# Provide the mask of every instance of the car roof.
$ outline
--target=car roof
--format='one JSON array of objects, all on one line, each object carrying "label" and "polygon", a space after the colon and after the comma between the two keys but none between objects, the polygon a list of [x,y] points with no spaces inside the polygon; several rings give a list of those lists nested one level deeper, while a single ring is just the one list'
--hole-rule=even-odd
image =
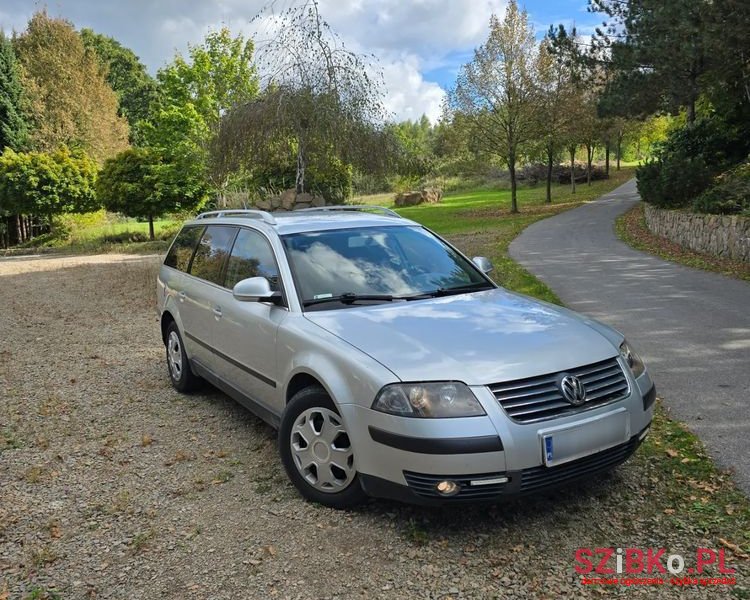
[{"label": "car roof", "polygon": [[258,210],[236,210],[214,211],[198,215],[190,224],[255,225],[262,229],[274,231],[279,235],[351,228],[391,226],[410,226],[419,225],[415,222],[404,218],[387,208],[372,206],[361,207],[344,205],[340,207],[329,207],[270,213]]}]

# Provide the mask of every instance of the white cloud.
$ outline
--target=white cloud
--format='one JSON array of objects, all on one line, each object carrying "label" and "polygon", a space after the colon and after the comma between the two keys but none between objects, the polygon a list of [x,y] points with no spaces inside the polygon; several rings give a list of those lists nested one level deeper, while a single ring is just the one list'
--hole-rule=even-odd
[{"label": "white cloud", "polygon": [[446,92],[436,83],[425,81],[419,69],[419,59],[413,55],[396,60],[388,61],[381,64],[387,93],[385,104],[387,110],[395,116],[396,120],[418,120],[424,113],[434,124],[438,120],[441,110],[441,105]]}]

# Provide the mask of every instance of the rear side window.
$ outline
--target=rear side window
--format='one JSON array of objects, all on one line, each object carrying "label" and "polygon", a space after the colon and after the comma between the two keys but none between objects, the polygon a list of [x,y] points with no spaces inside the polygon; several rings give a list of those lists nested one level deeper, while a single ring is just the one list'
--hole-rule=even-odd
[{"label": "rear side window", "polygon": [[222,285],[224,277],[224,270],[233,242],[238,230],[236,227],[218,226],[208,226],[202,236],[197,249],[190,268],[190,274],[215,284]]},{"label": "rear side window", "polygon": [[273,291],[279,291],[279,280],[278,268],[270,245],[267,239],[257,232],[246,229],[241,229],[235,242],[228,264],[226,275],[226,287],[231,289],[240,281],[247,278],[260,276],[267,278]]},{"label": "rear side window", "polygon": [[187,272],[191,258],[203,231],[203,226],[185,226],[176,237],[165,259],[164,264],[179,270],[183,272]]}]

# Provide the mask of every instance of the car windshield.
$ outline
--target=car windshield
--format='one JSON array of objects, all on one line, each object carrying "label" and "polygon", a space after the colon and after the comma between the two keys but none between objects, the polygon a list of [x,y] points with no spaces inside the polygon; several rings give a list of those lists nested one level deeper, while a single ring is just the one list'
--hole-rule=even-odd
[{"label": "car windshield", "polygon": [[428,231],[418,226],[384,226],[289,234],[282,238],[304,306],[327,304],[349,305],[358,300],[373,302],[417,298],[493,287],[473,265]]}]

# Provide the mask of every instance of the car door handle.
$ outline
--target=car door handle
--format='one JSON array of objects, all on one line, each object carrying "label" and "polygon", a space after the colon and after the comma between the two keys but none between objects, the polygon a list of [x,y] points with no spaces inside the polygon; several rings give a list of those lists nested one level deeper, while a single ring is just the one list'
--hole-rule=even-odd
[{"label": "car door handle", "polygon": [[185,292],[183,291],[182,291],[178,293],[178,298],[180,302],[184,302],[187,296]]},{"label": "car door handle", "polygon": [[222,316],[222,312],[221,307],[217,306],[213,308],[213,314],[216,316],[214,317],[221,318]]}]

